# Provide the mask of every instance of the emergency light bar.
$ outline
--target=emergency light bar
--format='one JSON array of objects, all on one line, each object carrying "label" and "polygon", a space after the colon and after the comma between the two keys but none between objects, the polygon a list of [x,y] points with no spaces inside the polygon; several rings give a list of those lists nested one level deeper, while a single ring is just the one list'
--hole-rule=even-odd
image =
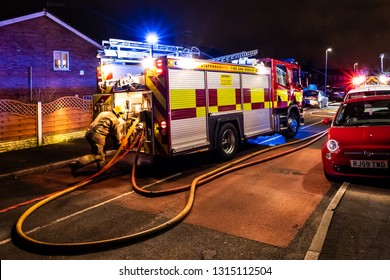
[{"label": "emergency light bar", "polygon": [[352,78],[352,83],[355,87],[359,86],[368,85],[387,85],[389,82],[390,81],[390,77],[386,76],[387,75],[371,76],[366,77],[368,76],[361,75],[363,76],[357,76]]}]

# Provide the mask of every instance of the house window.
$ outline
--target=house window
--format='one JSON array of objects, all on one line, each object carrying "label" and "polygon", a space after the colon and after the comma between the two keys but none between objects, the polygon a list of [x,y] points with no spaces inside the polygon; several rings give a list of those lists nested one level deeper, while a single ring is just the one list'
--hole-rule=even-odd
[{"label": "house window", "polygon": [[53,54],[53,70],[65,71],[69,70],[69,52],[65,51],[54,51]]}]

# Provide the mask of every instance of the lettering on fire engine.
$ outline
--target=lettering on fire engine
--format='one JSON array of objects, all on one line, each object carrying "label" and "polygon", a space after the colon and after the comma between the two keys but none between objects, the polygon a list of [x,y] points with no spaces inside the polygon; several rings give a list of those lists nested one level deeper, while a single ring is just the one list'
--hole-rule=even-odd
[{"label": "lettering on fire engine", "polygon": [[217,64],[205,63],[207,64],[201,64],[197,66],[198,69],[209,70],[232,71],[235,72],[257,73],[257,69],[253,67],[248,67],[231,65]]},{"label": "lettering on fire engine", "polygon": [[232,75],[228,74],[221,74],[220,77],[220,85],[223,86],[232,86],[233,84],[233,79]]}]

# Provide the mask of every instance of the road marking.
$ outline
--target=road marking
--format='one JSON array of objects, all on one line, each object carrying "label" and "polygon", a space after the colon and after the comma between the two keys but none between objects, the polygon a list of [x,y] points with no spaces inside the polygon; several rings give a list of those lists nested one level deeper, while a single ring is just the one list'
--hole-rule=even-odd
[{"label": "road marking", "polygon": [[313,123],[309,125],[306,125],[302,126],[301,130],[302,128],[302,130],[309,127],[313,126],[317,124],[321,124],[322,122],[323,121],[320,121]]},{"label": "road marking", "polygon": [[[56,224],[78,215],[82,214],[86,212],[99,207],[116,200],[124,197],[133,193],[135,193],[134,191],[130,191],[130,192],[125,193],[102,202],[89,207],[64,217],[58,219],[48,224],[41,226],[37,227],[26,232],[26,234],[29,234]],[[182,174],[183,173],[177,173],[147,185],[143,186],[142,189],[145,189],[178,176]],[[4,245],[12,240],[11,238],[8,238],[1,241],[0,240],[0,245]]]},{"label": "road marking", "polygon": [[335,210],[337,207],[342,197],[349,186],[349,182],[344,182],[335,195],[325,211],[319,226],[313,239],[310,247],[305,256],[305,260],[318,260],[320,254],[324,243],[326,238],[327,233]]},{"label": "road marking", "polygon": [[[266,143],[282,137],[283,137],[283,136],[279,134],[275,135],[277,136],[271,137],[269,139],[262,141],[256,144],[264,144]],[[313,123],[309,125],[305,125],[301,126],[301,130],[303,130],[310,127],[315,125],[317,124],[321,124],[322,122],[323,121],[319,121],[314,123]],[[299,131],[298,132],[299,134]]]}]

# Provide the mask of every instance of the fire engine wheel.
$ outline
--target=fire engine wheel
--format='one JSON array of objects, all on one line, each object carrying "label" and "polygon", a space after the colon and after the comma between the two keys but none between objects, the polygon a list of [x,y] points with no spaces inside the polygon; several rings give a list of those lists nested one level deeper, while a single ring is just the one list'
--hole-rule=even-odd
[{"label": "fire engine wheel", "polygon": [[285,132],[282,134],[287,138],[292,138],[296,135],[298,131],[299,123],[298,116],[294,113],[290,113],[287,120],[287,128]]},{"label": "fire engine wheel", "polygon": [[217,153],[219,158],[223,160],[228,160],[234,157],[238,149],[238,141],[237,130],[235,126],[233,124],[229,123],[224,123],[219,130],[217,138]]}]

